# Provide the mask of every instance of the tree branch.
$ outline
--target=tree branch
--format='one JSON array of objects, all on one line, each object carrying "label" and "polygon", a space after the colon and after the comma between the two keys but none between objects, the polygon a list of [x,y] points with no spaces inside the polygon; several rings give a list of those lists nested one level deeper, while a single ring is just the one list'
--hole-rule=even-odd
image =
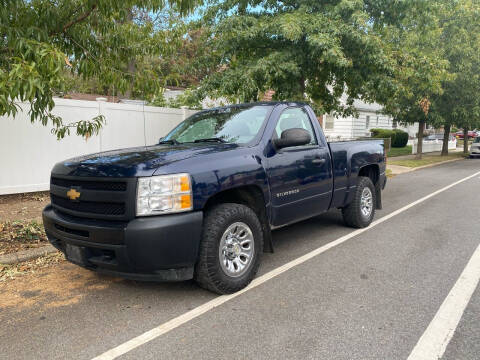
[{"label": "tree branch", "polygon": [[61,32],[65,32],[71,27],[87,18],[96,8],[98,6],[95,4],[93,4],[91,8],[82,14],[80,16],[64,25]]}]

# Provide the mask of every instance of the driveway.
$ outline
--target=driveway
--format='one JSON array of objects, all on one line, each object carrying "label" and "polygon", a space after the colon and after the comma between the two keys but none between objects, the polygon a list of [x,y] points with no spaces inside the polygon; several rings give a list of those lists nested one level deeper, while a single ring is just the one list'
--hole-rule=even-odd
[{"label": "driveway", "polygon": [[[446,325],[455,329],[443,359],[480,359],[480,292],[477,287],[470,299],[467,287],[475,290],[476,255],[480,240],[479,206],[480,200],[480,175],[471,176],[480,171],[480,160],[463,160],[396,176],[388,182],[384,195],[384,209],[377,212],[376,220],[385,218],[365,231],[356,231],[343,226],[340,211],[335,211],[274,232],[275,254],[264,254],[256,286],[235,297],[221,298],[199,288],[192,282],[165,284],[142,283],[100,276],[66,263],[52,267],[47,271],[17,279],[0,286],[0,359],[90,359],[103,354],[100,358],[143,359],[297,359],[407,359],[411,353],[414,359],[429,358],[435,351],[422,346],[422,338],[437,340]],[[471,281],[455,291],[459,278]],[[444,313],[444,302],[453,309]]]}]

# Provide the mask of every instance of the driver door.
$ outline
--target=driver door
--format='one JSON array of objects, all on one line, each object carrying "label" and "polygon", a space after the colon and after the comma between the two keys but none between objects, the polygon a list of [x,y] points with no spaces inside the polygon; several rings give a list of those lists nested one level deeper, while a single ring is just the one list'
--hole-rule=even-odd
[{"label": "driver door", "polygon": [[307,145],[284,148],[279,150],[267,160],[267,174],[271,192],[272,210],[272,225],[280,226],[310,217],[328,210],[332,193],[332,182],[330,157],[328,148],[319,142],[314,130],[311,119],[305,110],[299,107],[292,107],[284,110],[280,115],[273,134],[273,139],[280,138],[283,131],[293,128],[301,128],[307,130],[311,136],[311,142]]}]

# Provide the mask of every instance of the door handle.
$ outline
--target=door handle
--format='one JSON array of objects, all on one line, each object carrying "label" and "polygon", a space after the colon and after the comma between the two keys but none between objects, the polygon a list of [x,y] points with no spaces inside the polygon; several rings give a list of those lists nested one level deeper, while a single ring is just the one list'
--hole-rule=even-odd
[{"label": "door handle", "polygon": [[326,159],[325,161],[325,158],[317,158],[313,160],[312,159],[312,163],[317,165],[321,165],[325,163]]}]

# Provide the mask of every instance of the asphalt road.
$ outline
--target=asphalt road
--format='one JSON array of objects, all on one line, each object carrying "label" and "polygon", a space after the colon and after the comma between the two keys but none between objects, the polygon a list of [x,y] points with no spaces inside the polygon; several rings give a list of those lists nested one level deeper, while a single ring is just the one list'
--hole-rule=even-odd
[{"label": "asphalt road", "polygon": [[[395,216],[172,330],[122,355],[119,359],[296,359],[406,359],[434,317],[480,243],[480,176],[475,176]],[[190,282],[171,284],[151,284],[116,279],[97,275],[69,264],[60,264],[40,273],[17,279],[0,289],[0,359],[90,359],[217,297]],[[274,232],[275,254],[264,254],[259,276],[352,232],[350,228],[344,228],[339,211],[332,211],[321,216]],[[400,175],[389,180],[384,195],[384,209],[376,213],[378,219],[435,191],[480,171],[480,160],[464,160]],[[444,359],[480,359],[480,291],[477,287],[444,354]]]}]

